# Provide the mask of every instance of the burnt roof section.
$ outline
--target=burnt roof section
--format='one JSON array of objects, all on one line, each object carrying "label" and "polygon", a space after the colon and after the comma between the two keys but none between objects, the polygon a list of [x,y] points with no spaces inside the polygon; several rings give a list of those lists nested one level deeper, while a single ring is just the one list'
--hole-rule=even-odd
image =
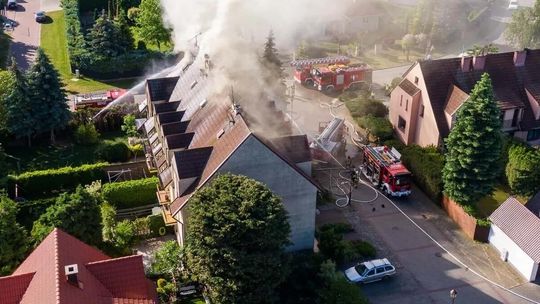
[{"label": "burnt roof section", "polygon": [[157,118],[160,125],[168,123],[179,122],[181,122],[184,112],[182,111],[175,111],[173,112],[169,112],[158,114],[157,113]]},{"label": "burnt roof section", "polygon": [[166,77],[168,78],[148,79],[147,82],[147,89],[149,94],[149,98],[151,102],[160,101],[169,101],[170,98],[179,79],[179,77]]},{"label": "burnt roof section", "polygon": [[192,149],[182,151],[178,151],[174,152],[173,158],[177,165],[178,170],[178,174],[180,178],[187,178],[200,177],[204,171],[207,165],[213,150],[213,147],[206,147],[202,148]]},{"label": "burnt roof section", "polygon": [[404,80],[400,82],[399,87],[405,91],[408,95],[413,96],[420,92],[420,89],[413,84],[412,82],[407,79],[402,79]]},{"label": "burnt roof section", "polygon": [[482,74],[486,72],[490,75],[492,82],[496,99],[502,108],[515,107],[525,107],[522,124],[522,128],[529,129],[540,127],[540,121],[535,120],[524,89],[527,85],[540,83],[540,50],[528,50],[524,66],[518,68],[514,64],[514,52],[491,54],[487,55],[484,69],[466,72],[461,71],[461,58],[455,58],[423,61],[419,62],[439,131],[442,137],[447,137],[449,130],[444,114],[449,89],[453,84],[466,93],[470,93],[476,82],[480,80]]},{"label": "burnt roof section", "polygon": [[540,219],[513,197],[510,197],[500,206],[495,210],[489,218],[493,224],[501,230],[536,263],[540,263],[540,238],[537,237],[540,235]]},{"label": "burnt roof section", "polygon": [[190,122],[191,121],[184,121],[180,122],[176,122],[163,124],[161,125],[162,135],[165,136],[176,134],[185,133]]},{"label": "burnt roof section", "polygon": [[290,161],[296,164],[311,161],[311,155],[308,143],[307,135],[294,135],[292,136],[288,136],[276,138],[272,139],[268,141],[271,146],[278,152],[285,157]]},{"label": "burnt roof section", "polygon": [[169,135],[165,137],[165,140],[167,144],[168,149],[184,149],[188,148],[194,136],[193,132],[189,133],[185,133]]},{"label": "burnt roof section", "polygon": [[153,104],[155,113],[157,114],[169,112],[176,111],[176,110],[180,104],[180,100],[175,102],[155,103]]}]

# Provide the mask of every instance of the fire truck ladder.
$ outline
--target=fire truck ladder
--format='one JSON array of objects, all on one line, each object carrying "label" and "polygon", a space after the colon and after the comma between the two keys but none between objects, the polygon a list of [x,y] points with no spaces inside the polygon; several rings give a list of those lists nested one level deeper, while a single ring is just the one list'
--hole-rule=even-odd
[{"label": "fire truck ladder", "polygon": [[346,64],[350,62],[349,58],[345,56],[338,56],[334,57],[317,58],[311,59],[303,59],[291,61],[290,65],[294,67],[303,67],[315,65],[320,64]]}]

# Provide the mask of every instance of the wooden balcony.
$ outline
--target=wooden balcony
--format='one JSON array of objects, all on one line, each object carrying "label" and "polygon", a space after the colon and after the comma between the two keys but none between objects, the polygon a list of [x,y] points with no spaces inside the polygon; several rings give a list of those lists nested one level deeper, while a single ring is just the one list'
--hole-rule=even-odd
[{"label": "wooden balcony", "polygon": [[167,205],[168,206],[171,202],[171,200],[169,198],[169,192],[165,190],[160,190],[158,189],[156,193],[157,195],[158,201],[161,206]]},{"label": "wooden balcony", "polygon": [[176,220],[173,217],[171,213],[168,205],[162,205],[161,210],[162,208],[162,215],[166,226],[172,226],[176,224]]}]

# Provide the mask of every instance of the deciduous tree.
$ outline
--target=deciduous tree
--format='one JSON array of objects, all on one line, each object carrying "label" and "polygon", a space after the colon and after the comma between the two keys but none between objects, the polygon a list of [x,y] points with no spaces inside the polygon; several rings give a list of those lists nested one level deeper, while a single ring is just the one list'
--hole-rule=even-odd
[{"label": "deciduous tree", "polygon": [[44,214],[34,223],[31,234],[36,244],[42,241],[55,227],[61,229],[88,244],[97,245],[102,242],[102,234],[101,217],[99,203],[99,199],[85,191],[83,187],[79,186],[74,193],[63,193],[57,199],[54,205],[50,206]]},{"label": "deciduous tree", "polygon": [[540,151],[534,149],[524,144],[515,144],[509,149],[508,162],[506,169],[506,175],[508,183],[513,193],[524,196],[531,196],[540,191],[540,171],[537,169],[540,168]]},{"label": "deciduous tree", "polygon": [[15,202],[9,199],[3,192],[0,196],[0,275],[7,275],[17,266],[20,261],[24,259],[26,253],[29,247],[27,232],[16,220],[17,206]]},{"label": "deciduous tree", "polygon": [[0,133],[5,133],[8,131],[7,120],[7,97],[12,94],[13,90],[15,86],[15,79],[14,74],[10,71],[0,71]]},{"label": "deciduous tree", "polygon": [[501,147],[501,131],[500,111],[494,99],[491,80],[488,74],[484,73],[481,79],[473,89],[468,100],[464,102],[457,114],[456,122],[446,141],[447,150],[446,161],[443,171],[444,194],[459,203],[468,205],[473,204],[486,195],[491,193],[495,184],[499,171]]},{"label": "deciduous tree", "polygon": [[140,11],[136,15],[137,30],[138,38],[143,41],[150,41],[156,43],[159,49],[161,49],[161,43],[170,43],[170,30],[164,27],[162,16],[162,9],[159,0],[142,0],[139,7]]},{"label": "deciduous tree", "polygon": [[275,299],[275,289],[284,279],[288,268],[284,254],[284,249],[289,243],[288,239],[290,231],[286,213],[280,199],[261,183],[243,176],[223,175],[214,179],[211,184],[201,189],[189,201],[190,222],[187,228],[187,246],[185,247],[188,267],[198,281],[207,286],[207,294],[213,303],[272,303]]},{"label": "deciduous tree", "polygon": [[521,8],[513,13],[511,21],[506,30],[505,35],[506,39],[515,47],[519,49],[528,48],[540,48],[540,0],[537,0],[532,8]]},{"label": "deciduous tree", "polygon": [[31,98],[36,105],[34,119],[37,123],[36,128],[36,132],[49,132],[51,143],[55,143],[55,130],[64,128],[69,123],[70,113],[68,106],[66,93],[61,82],[60,77],[58,72],[51,63],[48,57],[42,49],[38,47],[36,61],[30,70],[27,77]]}]

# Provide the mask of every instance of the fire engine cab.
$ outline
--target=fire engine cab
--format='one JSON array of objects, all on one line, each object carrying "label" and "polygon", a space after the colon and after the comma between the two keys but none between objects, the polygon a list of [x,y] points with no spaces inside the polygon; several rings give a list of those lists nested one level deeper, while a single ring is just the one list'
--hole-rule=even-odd
[{"label": "fire engine cab", "polygon": [[76,96],[74,100],[74,110],[85,108],[102,108],[106,106],[111,102],[122,96],[127,91],[124,89],[113,89],[108,91],[103,91],[86,94],[81,94]]},{"label": "fire engine cab", "polygon": [[333,57],[310,59],[296,60],[291,62],[291,66],[295,67],[294,77],[295,81],[309,87],[314,87],[320,91],[330,92],[347,90],[348,89],[359,89],[363,85],[371,83],[372,75],[372,69],[366,64],[350,64],[350,58],[343,56]]},{"label": "fire engine cab", "polygon": [[411,174],[407,169],[400,161],[401,154],[394,148],[390,149],[386,146],[375,147],[369,146],[365,146],[362,148],[363,156],[363,163],[360,167],[361,171],[372,184],[381,188],[384,194],[395,197],[405,197],[411,195]]}]

